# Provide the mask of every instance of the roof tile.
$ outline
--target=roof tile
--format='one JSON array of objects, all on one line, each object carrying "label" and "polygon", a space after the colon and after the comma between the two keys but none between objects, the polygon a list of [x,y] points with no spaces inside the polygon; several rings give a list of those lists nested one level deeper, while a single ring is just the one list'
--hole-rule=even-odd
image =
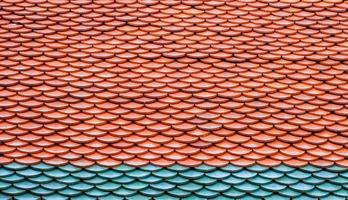
[{"label": "roof tile", "polygon": [[28,165],[42,161],[55,165],[69,163],[81,166],[87,166],[97,163],[107,167],[126,163],[132,165],[145,165],[149,163],[165,166],[177,163],[190,166],[196,166],[202,163],[221,167],[229,162],[243,166],[258,163],[269,167],[283,163],[298,167],[309,163],[318,166],[337,165],[348,167],[344,159],[347,146],[347,102],[347,44],[345,4],[339,0],[283,0],[247,1],[237,0],[232,3],[219,1],[121,1],[117,3],[111,1],[45,2],[39,0],[1,1],[3,21],[0,26],[0,129],[4,155],[0,156],[0,165],[14,160]]}]

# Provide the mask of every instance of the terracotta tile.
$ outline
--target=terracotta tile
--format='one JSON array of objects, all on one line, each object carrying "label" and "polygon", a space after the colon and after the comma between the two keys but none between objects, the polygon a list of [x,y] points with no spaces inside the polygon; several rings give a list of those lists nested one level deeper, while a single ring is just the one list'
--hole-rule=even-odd
[{"label": "terracotta tile", "polygon": [[[58,165],[70,163],[80,166],[88,166],[96,163],[108,167],[124,163],[136,166],[150,163],[163,166],[178,164],[196,166],[203,163],[220,167],[230,163],[246,167],[256,163],[269,167],[283,163],[298,167],[309,163],[318,166],[328,166],[332,164],[347,166],[342,157],[347,143],[346,96],[347,45],[345,45],[345,6],[332,0],[326,1],[271,0],[260,2],[203,2],[199,1],[185,2],[123,2],[119,3],[81,2],[82,8],[73,3],[52,4],[39,2],[45,7],[31,5],[38,2],[9,4],[4,2],[4,10],[13,14],[3,13],[4,22],[0,36],[1,45],[0,90],[0,115],[4,156],[0,158],[5,163],[15,160],[22,163],[33,164],[41,160],[47,163]],[[47,147],[58,147],[56,152],[38,151]],[[58,148],[72,148],[72,153],[63,153]],[[30,156],[23,155],[22,151],[33,152]],[[19,24],[5,23],[14,20]]]}]

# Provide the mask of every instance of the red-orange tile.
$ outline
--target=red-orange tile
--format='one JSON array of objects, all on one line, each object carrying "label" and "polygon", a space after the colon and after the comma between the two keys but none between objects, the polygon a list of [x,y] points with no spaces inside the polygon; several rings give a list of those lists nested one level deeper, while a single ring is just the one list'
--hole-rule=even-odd
[{"label": "red-orange tile", "polygon": [[[256,163],[267,166],[274,166],[282,163],[297,167],[308,164],[325,167],[334,164],[347,167],[348,163],[344,160],[348,143],[347,96],[347,50],[344,21],[348,16],[343,14],[345,6],[329,2],[272,1],[264,2],[238,0],[232,3],[214,1],[170,2],[128,2],[129,6],[110,2],[106,6],[94,1],[83,5],[89,8],[73,11],[77,5],[73,3],[60,5],[49,2],[45,3],[46,9],[21,3],[3,5],[4,10],[10,10],[12,14],[3,13],[0,40],[0,76],[0,131],[2,146],[0,160],[2,164],[15,161],[25,164],[32,164],[42,161],[49,164],[60,165],[69,163],[83,167],[98,164],[109,167],[124,163],[135,166],[142,166],[149,163],[166,166],[178,163],[189,166],[196,166],[203,163],[220,167],[230,163],[240,166],[248,166]],[[23,10],[36,13],[23,18]],[[117,16],[119,11],[129,15]],[[298,12],[304,8],[309,12]]]}]

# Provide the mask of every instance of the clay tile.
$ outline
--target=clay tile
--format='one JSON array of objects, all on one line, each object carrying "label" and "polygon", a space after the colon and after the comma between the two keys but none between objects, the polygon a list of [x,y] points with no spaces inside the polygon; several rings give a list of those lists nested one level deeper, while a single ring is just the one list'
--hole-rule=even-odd
[{"label": "clay tile", "polygon": [[[122,163],[137,166],[151,164],[163,166],[178,164],[193,166],[204,164],[221,167],[229,163],[240,166],[256,164],[271,166],[285,164],[296,167],[310,164],[321,167],[333,165],[348,166],[344,159],[348,133],[345,106],[348,102],[345,86],[348,78],[345,73],[347,56],[344,31],[347,6],[339,0],[293,0],[237,1],[231,2],[213,1],[209,2],[195,1],[190,2],[170,1],[121,1],[117,3],[110,1],[96,2],[82,1],[78,4],[64,2],[56,3],[32,0],[28,2],[6,1],[0,4],[4,6],[3,18],[15,22],[1,25],[0,48],[0,75],[4,76],[0,81],[0,115],[3,145],[2,150],[7,158],[0,158],[0,163],[19,162],[27,165],[42,162],[54,165],[63,165],[69,163],[79,166],[89,166],[95,164],[112,167]],[[47,147],[53,148],[46,151],[38,151]]]},{"label": "clay tile", "polygon": [[348,130],[348,127],[337,124],[333,124],[335,125],[328,126],[327,129],[334,132],[344,132]]}]

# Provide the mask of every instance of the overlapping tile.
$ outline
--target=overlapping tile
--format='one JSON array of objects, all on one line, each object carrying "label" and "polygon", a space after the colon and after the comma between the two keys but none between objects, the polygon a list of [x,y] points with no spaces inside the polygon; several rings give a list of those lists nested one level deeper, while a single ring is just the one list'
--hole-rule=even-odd
[{"label": "overlapping tile", "polygon": [[271,166],[282,164],[298,167],[310,164],[321,167],[336,165],[348,167],[348,126],[347,122],[348,78],[347,3],[339,0],[318,0],[205,1],[63,1],[3,0],[0,4],[0,164],[14,163],[33,164],[43,162],[55,165],[71,164],[79,166],[89,166],[95,164],[106,166],[115,166],[120,164],[141,165],[151,164],[164,166],[178,164],[189,166],[207,165],[222,166],[230,163],[241,166],[256,164]]},{"label": "overlapping tile", "polygon": [[214,199],[218,200],[237,199],[318,199],[345,199],[348,194],[348,169],[334,166],[325,169],[308,165],[304,167],[294,168],[283,165],[269,168],[256,165],[249,167],[238,167],[233,165],[217,168],[205,165],[193,168],[176,165],[164,168],[151,165],[140,167],[133,167],[122,165],[112,168],[107,168],[97,165],[86,168],[79,168],[71,165],[55,166],[40,164],[30,166],[13,163],[0,168],[1,199],[8,199],[12,197],[16,199],[37,199],[41,197],[45,199],[99,199],[103,200],[114,199],[166,199]]}]

